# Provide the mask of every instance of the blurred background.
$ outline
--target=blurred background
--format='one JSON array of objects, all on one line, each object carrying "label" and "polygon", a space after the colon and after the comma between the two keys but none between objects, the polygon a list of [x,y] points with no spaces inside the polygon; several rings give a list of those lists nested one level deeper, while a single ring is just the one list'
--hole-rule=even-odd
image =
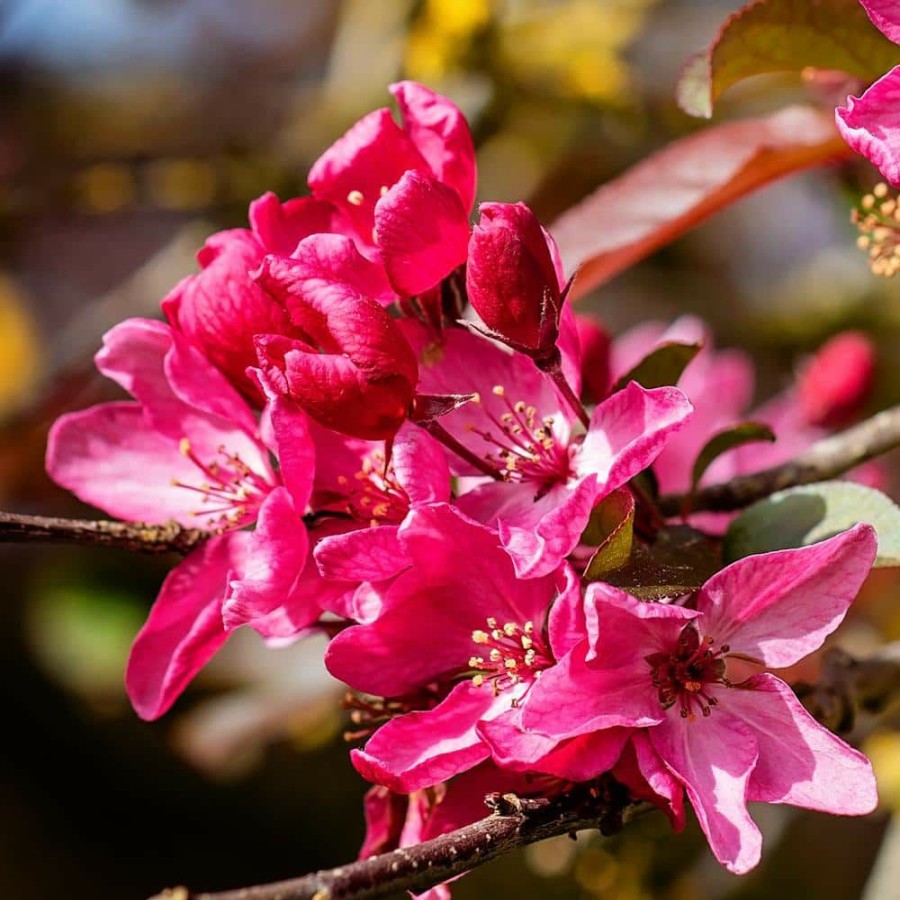
[{"label": "blurred background", "polygon": [[[705,126],[677,111],[672,92],[680,68],[739,3],[706,0],[70,0],[0,0],[0,507],[24,513],[92,515],[47,480],[41,465],[47,428],[57,415],[115,395],[91,370],[102,331],[129,315],[157,315],[159,299],[194,266],[194,254],[210,231],[246,224],[247,202],[269,189],[285,198],[305,193],[305,174],[314,159],[360,115],[388,102],[387,83],[413,77],[451,96],[467,113],[478,145],[481,199],[529,201],[546,223],[594,188],[674,138]],[[135,719],[121,687],[125,658],[170,562],[90,548],[0,546],[6,588],[0,606],[0,707],[5,725],[0,746],[0,897],[142,898],[169,884],[219,890],[296,875],[352,859],[362,838],[361,781],[348,763],[336,701],[341,691],[321,669],[321,646],[309,641],[280,651],[265,650],[254,635],[238,633],[171,713],[151,726]],[[583,303],[617,332],[644,319],[695,313],[710,321],[720,346],[743,346],[757,360],[759,401],[788,385],[802,359],[831,334],[847,328],[863,329],[879,346],[879,369],[871,410],[900,401],[900,295],[894,283],[873,277],[856,245],[848,211],[876,173],[861,164],[794,177],[751,196],[600,289]],[[900,798],[900,744],[888,720],[869,734],[867,746],[879,770],[884,810],[862,821],[840,820],[771,807],[759,811],[770,849],[757,873],[738,881],[715,865],[695,827],[673,840],[662,817],[648,817],[612,841],[551,841],[477,871],[453,888],[459,898],[793,898],[890,900],[897,896],[900,832],[889,823]],[[869,586],[840,642],[863,651],[900,635],[896,577],[882,570]],[[797,77],[757,79],[726,94],[716,118],[750,115],[811,94]]]}]

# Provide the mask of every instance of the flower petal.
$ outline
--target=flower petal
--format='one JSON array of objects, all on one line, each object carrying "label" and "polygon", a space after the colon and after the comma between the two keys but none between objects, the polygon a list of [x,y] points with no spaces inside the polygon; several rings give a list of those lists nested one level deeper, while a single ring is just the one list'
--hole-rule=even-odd
[{"label": "flower petal", "polygon": [[128,661],[125,677],[126,687],[133,706],[140,717],[147,720],[158,718],[168,710],[189,682],[226,641],[228,635],[223,626],[221,609],[229,573],[241,568],[247,533],[233,533],[209,539],[203,546],[193,552],[168,575],[146,622],[136,638]]},{"label": "flower petal", "polygon": [[432,177],[417,171],[408,171],[377,203],[374,216],[377,241],[388,276],[394,288],[400,295],[413,296],[433,286],[466,260],[468,249],[469,227],[466,213],[456,193]]},{"label": "flower petal", "polygon": [[752,729],[720,706],[708,718],[682,719],[677,712],[671,713],[665,722],[649,730],[650,741],[667,766],[684,785],[701,826],[717,859],[732,872],[743,875],[759,862],[761,851],[761,833],[749,815],[746,805],[749,781],[758,756],[757,744]]},{"label": "flower petal", "polygon": [[729,712],[746,722],[755,733],[759,748],[759,758],[749,785],[748,800],[783,803],[841,815],[865,815],[876,807],[878,800],[874,775],[869,760],[814,720],[801,704],[789,686],[771,674],[759,674],[721,697]]},{"label": "flower petal", "polygon": [[396,99],[403,115],[405,132],[425,159],[436,178],[456,192],[466,213],[470,212],[474,203],[476,184],[476,160],[473,142],[467,122],[459,109],[446,98],[415,82],[403,81],[390,86],[390,91]]},{"label": "flower petal", "polygon": [[897,105],[900,100],[900,66],[896,66],[872,84],[859,98],[848,96],[846,107],[838,107],[835,112],[837,127],[847,144],[855,151],[869,160],[893,186],[900,186],[900,126],[896,114]]},{"label": "flower petal", "polygon": [[379,729],[362,750],[352,751],[351,756],[354,766],[367,779],[404,793],[438,784],[488,758],[489,750],[476,733],[475,726],[496,702],[490,691],[474,687],[469,681],[456,686],[443,702],[433,709],[414,712],[393,719]]},{"label": "flower petal", "polygon": [[732,650],[757,658],[769,667],[779,668],[791,665],[820,647],[825,638],[839,625],[871,568],[876,552],[875,532],[869,525],[858,525],[841,534],[811,546],[756,555],[739,560],[716,574],[702,587],[695,607],[702,613],[701,630],[720,645],[728,644]]}]

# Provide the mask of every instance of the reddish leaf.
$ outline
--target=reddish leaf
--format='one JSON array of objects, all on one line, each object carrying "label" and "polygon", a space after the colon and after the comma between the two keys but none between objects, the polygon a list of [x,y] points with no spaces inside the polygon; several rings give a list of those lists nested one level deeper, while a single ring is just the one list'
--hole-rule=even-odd
[{"label": "reddish leaf", "polygon": [[781,71],[800,71],[807,67],[841,71],[870,82],[900,62],[900,49],[873,26],[858,0],[755,0],[729,17],[709,47],[688,62],[677,85],[677,102],[689,115],[710,118],[716,99],[731,85],[747,77]]},{"label": "reddish leaf", "polygon": [[712,127],[671,144],[602,187],[560,217],[550,229],[559,246],[567,273],[581,266],[570,293],[573,299],[579,297],[749,192],[789,173],[853,156],[838,134],[831,114],[804,107],[790,107],[766,117],[747,119]]}]

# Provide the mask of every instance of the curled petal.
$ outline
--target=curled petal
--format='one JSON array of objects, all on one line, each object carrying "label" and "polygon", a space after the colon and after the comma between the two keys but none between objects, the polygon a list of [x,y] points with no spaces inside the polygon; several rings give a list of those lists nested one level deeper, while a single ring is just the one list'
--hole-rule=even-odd
[{"label": "curled petal", "polygon": [[466,213],[471,211],[474,201],[476,186],[476,157],[469,127],[460,110],[446,98],[411,80],[390,85],[390,91],[398,102],[404,121],[404,130],[426,161],[435,177],[456,192]]},{"label": "curled petal", "polygon": [[858,98],[848,97],[846,106],[836,108],[836,124],[843,138],[852,149],[868,159],[893,186],[900,186],[900,124],[895,114],[900,100],[900,66],[896,66],[874,83]]},{"label": "curled petal", "polygon": [[399,792],[405,793],[440,783],[488,758],[489,750],[477,735],[475,725],[488,713],[496,701],[491,692],[476,688],[468,682],[460,684],[435,709],[412,712],[392,720],[380,728],[362,750],[352,751],[351,756],[354,765],[363,777]]},{"label": "curled petal", "polygon": [[253,232],[267,252],[285,256],[291,255],[300,241],[311,235],[322,233],[343,233],[346,226],[334,205],[311,197],[295,198],[282,203],[274,193],[268,192],[250,203],[249,219]]},{"label": "curled petal", "polygon": [[456,193],[433,177],[418,171],[408,171],[377,203],[374,216],[375,230],[385,269],[398,294],[410,296],[420,293],[433,286],[466,260],[469,232],[467,215]]}]

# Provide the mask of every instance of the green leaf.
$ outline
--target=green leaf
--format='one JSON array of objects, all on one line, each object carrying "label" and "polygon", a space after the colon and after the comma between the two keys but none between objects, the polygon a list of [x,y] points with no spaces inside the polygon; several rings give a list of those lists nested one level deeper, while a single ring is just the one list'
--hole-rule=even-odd
[{"label": "green leaf", "polygon": [[783,71],[798,72],[808,67],[845,72],[870,83],[900,62],[900,50],[872,24],[858,0],[754,0],[728,18],[709,47],[689,61],[682,73],[676,91],[678,104],[689,115],[706,118],[711,117],[716,100],[728,87],[750,76]]},{"label": "green leaf", "polygon": [[722,454],[737,447],[748,443],[762,441],[775,442],[776,436],[766,424],[747,421],[741,423],[719,432],[709,439],[700,451],[695,461],[692,472],[692,484],[691,491],[694,491],[710,465]]},{"label": "green leaf", "polygon": [[635,507],[634,497],[629,490],[622,488],[615,491],[595,507],[581,541],[597,547],[586,568],[584,577],[588,581],[596,581],[627,564],[630,558],[633,542]]},{"label": "green leaf", "polygon": [[612,388],[612,392],[623,389],[630,381],[634,381],[648,389],[676,384],[684,370],[702,348],[700,344],[690,343],[666,342],[657,347],[618,380]]},{"label": "green leaf", "polygon": [[568,297],[575,300],[737,200],[778,178],[815,166],[854,156],[835,128],[833,112],[794,105],[767,116],[744,119],[708,128],[674,142],[627,170],[561,215],[550,227],[559,248],[566,271],[578,271]]},{"label": "green leaf", "polygon": [[727,563],[753,554],[808,545],[832,536],[861,522],[871,524],[878,533],[878,551],[875,567],[900,566],[900,507],[880,491],[847,481],[832,481],[786,489],[752,505],[733,521],[724,538],[723,554]]},{"label": "green leaf", "polygon": [[721,567],[718,545],[706,535],[687,526],[673,526],[660,529],[653,544],[634,543],[628,565],[608,574],[604,580],[641,599],[651,601],[680,596],[696,590]]}]

